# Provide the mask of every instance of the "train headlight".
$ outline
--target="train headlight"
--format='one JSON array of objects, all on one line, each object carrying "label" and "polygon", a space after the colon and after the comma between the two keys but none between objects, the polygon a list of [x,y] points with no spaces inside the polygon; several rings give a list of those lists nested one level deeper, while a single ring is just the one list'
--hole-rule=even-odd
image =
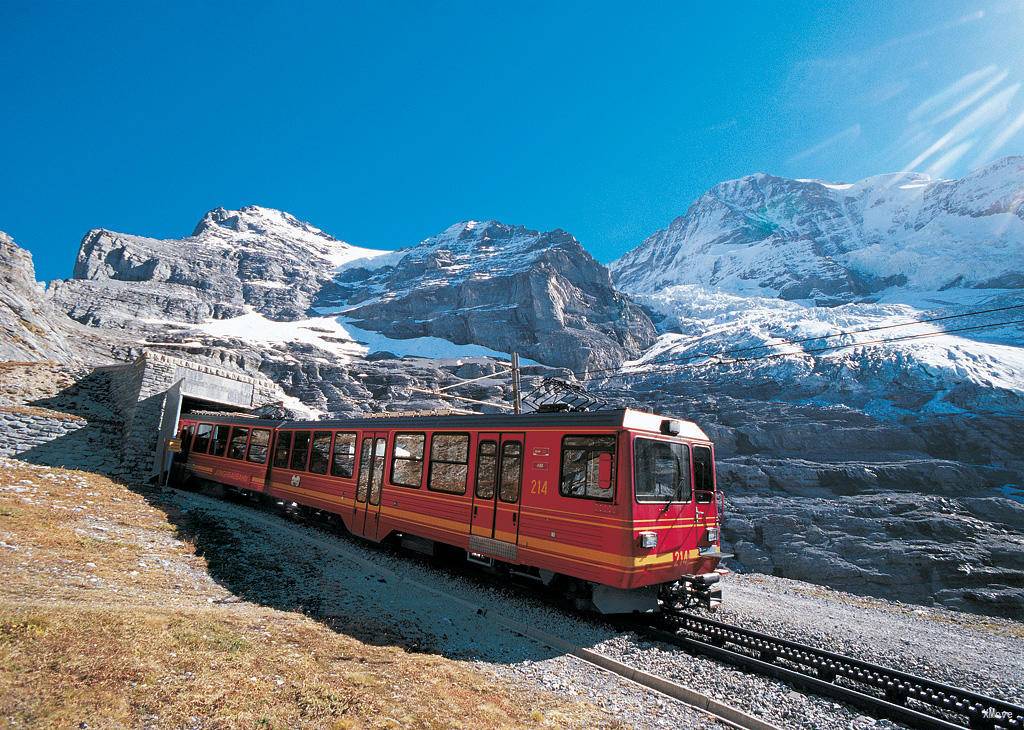
[{"label": "train headlight", "polygon": [[720,532],[719,528],[708,528],[707,530],[706,539],[708,543],[713,544],[719,542]]},{"label": "train headlight", "polygon": [[638,533],[638,538],[639,546],[644,549],[654,549],[657,545],[657,533],[652,531],[646,531]]}]

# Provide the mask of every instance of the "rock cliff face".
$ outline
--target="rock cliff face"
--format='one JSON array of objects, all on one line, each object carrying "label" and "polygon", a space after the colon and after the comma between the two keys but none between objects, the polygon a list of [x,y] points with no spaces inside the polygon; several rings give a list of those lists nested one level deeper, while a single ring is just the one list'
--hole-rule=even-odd
[{"label": "rock cliff face", "polygon": [[51,360],[73,367],[81,367],[85,361],[95,361],[94,346],[103,337],[97,333],[85,331],[70,320],[46,298],[43,285],[36,281],[31,254],[18,246],[10,236],[0,230],[0,360],[28,361]]},{"label": "rock cliff face", "polygon": [[477,343],[504,352],[516,351],[541,363],[578,370],[615,366],[639,354],[655,340],[654,328],[644,311],[613,289],[607,269],[595,261],[570,234],[560,230],[544,233],[491,221],[459,223],[405,253],[393,264],[371,271],[356,267],[343,273],[338,282],[337,303],[349,305],[345,313],[361,326],[397,338],[432,336],[458,343]]}]

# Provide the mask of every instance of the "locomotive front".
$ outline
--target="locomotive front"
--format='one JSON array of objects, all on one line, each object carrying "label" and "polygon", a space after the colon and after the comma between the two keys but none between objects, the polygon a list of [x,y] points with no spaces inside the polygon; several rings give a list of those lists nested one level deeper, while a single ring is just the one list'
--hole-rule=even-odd
[{"label": "locomotive front", "polygon": [[713,445],[704,432],[693,422],[658,417],[651,414],[637,414],[632,423],[626,422],[629,458],[623,460],[631,466],[623,476],[631,490],[631,501],[635,566],[634,587],[649,586],[657,588],[662,609],[670,611],[699,605],[714,611],[721,602],[718,566],[722,559],[730,556],[721,552],[722,495],[716,484]]}]

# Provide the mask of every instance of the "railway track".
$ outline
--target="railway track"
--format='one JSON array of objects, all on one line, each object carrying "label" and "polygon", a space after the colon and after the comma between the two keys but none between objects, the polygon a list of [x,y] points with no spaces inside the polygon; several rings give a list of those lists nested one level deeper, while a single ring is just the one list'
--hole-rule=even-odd
[{"label": "railway track", "polygon": [[[343,554],[346,560],[358,565],[367,571],[422,594],[429,594],[444,599],[448,605],[456,605],[499,626],[504,630],[574,657],[601,670],[618,676],[642,688],[653,691],[696,709],[722,725],[740,730],[783,730],[770,722],[753,716],[727,703],[661,676],[620,661],[611,656],[580,645],[450,593],[436,586],[401,575],[375,561],[359,556],[338,537],[337,524],[308,518],[308,514],[296,513],[258,501],[248,503],[251,521],[271,528],[282,523],[303,528],[301,538],[308,544],[322,547],[326,551]],[[190,493],[192,499],[219,501],[211,494]],[[238,496],[225,493],[234,503]]]},{"label": "railway track", "polygon": [[877,717],[884,717],[918,728],[969,728],[973,730],[1024,729],[1024,707],[994,698],[839,654],[684,612],[662,616],[656,623],[642,625],[638,630],[647,637],[734,664],[748,670],[773,677],[860,708]]},{"label": "railway track", "polygon": [[[875,717],[892,719],[911,727],[929,729],[1024,730],[1024,710],[1022,706],[818,648],[680,611],[660,616],[651,623],[630,622],[629,628],[646,637],[750,670],[859,708]],[[699,709],[730,726],[747,730],[779,730],[774,726],[707,695],[543,631],[492,612],[490,616],[511,631],[572,655],[586,662]],[[316,540],[330,539],[338,550],[336,526],[314,519],[299,517],[298,521],[318,534]],[[402,577],[403,582],[470,608],[482,615],[489,615],[487,610],[425,584]],[[348,556],[369,570],[397,578],[394,573],[378,564],[353,556]],[[298,517],[276,508],[272,510],[280,516]]]}]

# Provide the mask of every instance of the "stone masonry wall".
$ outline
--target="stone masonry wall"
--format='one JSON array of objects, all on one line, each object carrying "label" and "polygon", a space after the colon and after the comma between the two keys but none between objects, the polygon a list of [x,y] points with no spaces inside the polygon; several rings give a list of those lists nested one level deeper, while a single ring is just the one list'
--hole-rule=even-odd
[{"label": "stone masonry wall", "polygon": [[116,380],[123,381],[111,389],[123,406],[125,415],[123,431],[122,456],[126,471],[135,478],[148,479],[152,473],[153,461],[158,448],[159,430],[166,409],[178,407],[176,402],[168,402],[167,392],[178,380],[183,380],[183,395],[221,401],[228,406],[251,408],[281,400],[281,393],[274,383],[223,369],[152,352],[147,352]]},{"label": "stone masonry wall", "polygon": [[98,376],[105,377],[108,381],[109,405],[120,418],[122,423],[122,436],[130,430],[134,415],[139,392],[145,369],[145,361],[142,357],[131,363],[97,368],[93,373]]},{"label": "stone masonry wall", "polygon": [[[284,393],[270,380],[148,351],[132,362],[98,367],[89,374],[72,373],[58,363],[0,362],[0,456],[19,455],[45,463],[74,465],[77,459],[81,468],[113,469],[129,479],[146,480],[153,474],[160,427],[166,409],[177,409],[177,398],[168,398],[168,390],[180,381],[182,395],[209,402],[214,410],[218,402],[227,407],[250,409],[282,400]],[[58,393],[66,394],[86,388],[93,404],[79,415],[83,405],[80,397],[65,396],[58,404],[52,404]],[[47,409],[26,405],[29,401],[43,402]],[[103,450],[103,458],[91,452]],[[80,431],[73,439],[65,437]],[[62,412],[70,406],[72,413]]]},{"label": "stone masonry wall", "polygon": [[84,428],[87,424],[86,419],[64,414],[26,407],[0,407],[0,456],[12,456],[24,453]]}]

